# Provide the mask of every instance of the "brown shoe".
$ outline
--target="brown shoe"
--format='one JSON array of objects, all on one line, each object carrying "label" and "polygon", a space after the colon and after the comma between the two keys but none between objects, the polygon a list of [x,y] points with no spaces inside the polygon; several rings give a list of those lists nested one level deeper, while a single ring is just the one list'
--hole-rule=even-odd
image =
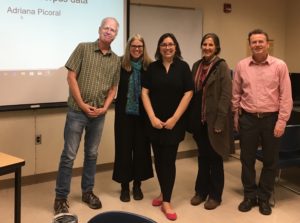
[{"label": "brown shoe", "polygon": [[92,209],[100,209],[102,206],[100,199],[91,191],[87,191],[89,192],[83,192],[82,195],[82,201],[88,204],[88,206]]},{"label": "brown shoe", "polygon": [[57,215],[63,213],[67,213],[70,211],[68,210],[69,206],[67,200],[68,199],[65,199],[55,198],[54,205],[54,211],[55,215]]},{"label": "brown shoe", "polygon": [[202,203],[204,200],[197,192],[192,198],[190,202],[192,204],[190,205],[196,206]]},{"label": "brown shoe", "polygon": [[204,208],[208,210],[212,210],[216,208],[220,205],[220,202],[217,201],[213,199],[209,198],[206,202],[205,201]]}]

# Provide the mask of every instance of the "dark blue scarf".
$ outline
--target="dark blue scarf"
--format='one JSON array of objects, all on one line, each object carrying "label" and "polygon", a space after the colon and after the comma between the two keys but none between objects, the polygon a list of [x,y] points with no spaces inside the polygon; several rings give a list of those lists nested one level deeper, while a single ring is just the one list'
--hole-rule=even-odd
[{"label": "dark blue scarf", "polygon": [[135,62],[131,61],[132,71],[132,72],[129,79],[128,86],[127,100],[126,109],[126,113],[128,114],[135,115],[139,115],[139,101],[141,93],[141,71],[142,63],[140,59],[139,61]]}]

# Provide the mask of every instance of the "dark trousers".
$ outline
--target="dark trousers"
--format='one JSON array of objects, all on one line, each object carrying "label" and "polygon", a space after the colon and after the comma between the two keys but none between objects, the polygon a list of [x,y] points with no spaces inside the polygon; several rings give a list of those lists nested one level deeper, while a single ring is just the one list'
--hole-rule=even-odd
[{"label": "dark trousers", "polygon": [[198,148],[198,172],[196,180],[195,189],[196,193],[197,193],[204,199],[208,197],[213,199],[217,201],[221,202],[224,185],[224,173],[223,160],[221,156],[217,153],[215,151],[212,147],[208,137],[207,124],[201,126],[201,131],[197,132],[193,136]]},{"label": "dark trousers", "polygon": [[153,151],[154,155],[154,159],[155,167],[158,179],[163,197],[163,201],[168,202],[170,202],[173,189],[175,181],[176,171],[176,167],[175,165],[177,152],[179,144],[173,145],[166,145],[152,144]]},{"label": "dark trousers", "polygon": [[[279,114],[273,114],[269,116],[261,118],[256,117],[253,115],[244,113],[239,117],[240,135],[241,159],[242,169],[242,173],[241,177],[244,189],[244,196],[248,198],[254,198],[258,197],[258,199],[265,200],[269,199],[274,188],[275,179],[276,173],[276,165],[278,161],[278,157],[280,138],[274,137],[274,128]],[[255,169],[256,153],[259,144],[261,144],[263,153],[263,167],[260,175],[259,184],[256,184],[256,173]]]},{"label": "dark trousers", "polygon": [[150,143],[146,136],[143,118],[139,116],[120,114],[116,112],[115,123],[115,157],[113,173],[113,178],[116,182],[128,184],[131,180],[137,181],[141,181],[146,180],[153,177],[152,161],[151,156],[151,150]]}]

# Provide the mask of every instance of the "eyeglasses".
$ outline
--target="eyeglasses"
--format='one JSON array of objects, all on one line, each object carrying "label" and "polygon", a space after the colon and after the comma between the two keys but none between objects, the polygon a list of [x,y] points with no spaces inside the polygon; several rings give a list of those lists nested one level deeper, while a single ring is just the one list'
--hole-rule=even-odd
[{"label": "eyeglasses", "polygon": [[131,48],[137,49],[141,49],[145,46],[141,45],[130,45]]},{"label": "eyeglasses", "polygon": [[159,45],[164,48],[171,47],[175,46],[177,44],[171,43],[163,43]]}]

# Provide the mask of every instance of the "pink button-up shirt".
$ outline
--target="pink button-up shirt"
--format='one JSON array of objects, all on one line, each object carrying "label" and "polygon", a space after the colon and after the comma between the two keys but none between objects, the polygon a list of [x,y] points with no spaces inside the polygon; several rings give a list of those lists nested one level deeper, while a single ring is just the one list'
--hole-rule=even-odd
[{"label": "pink button-up shirt", "polygon": [[293,104],[289,74],[287,66],[284,61],[269,55],[263,63],[257,63],[250,57],[243,59],[237,65],[234,74],[233,87],[232,108],[235,113],[240,109],[244,109],[245,111],[253,113],[260,112],[279,112],[278,118],[276,126],[284,129],[290,116]]}]

